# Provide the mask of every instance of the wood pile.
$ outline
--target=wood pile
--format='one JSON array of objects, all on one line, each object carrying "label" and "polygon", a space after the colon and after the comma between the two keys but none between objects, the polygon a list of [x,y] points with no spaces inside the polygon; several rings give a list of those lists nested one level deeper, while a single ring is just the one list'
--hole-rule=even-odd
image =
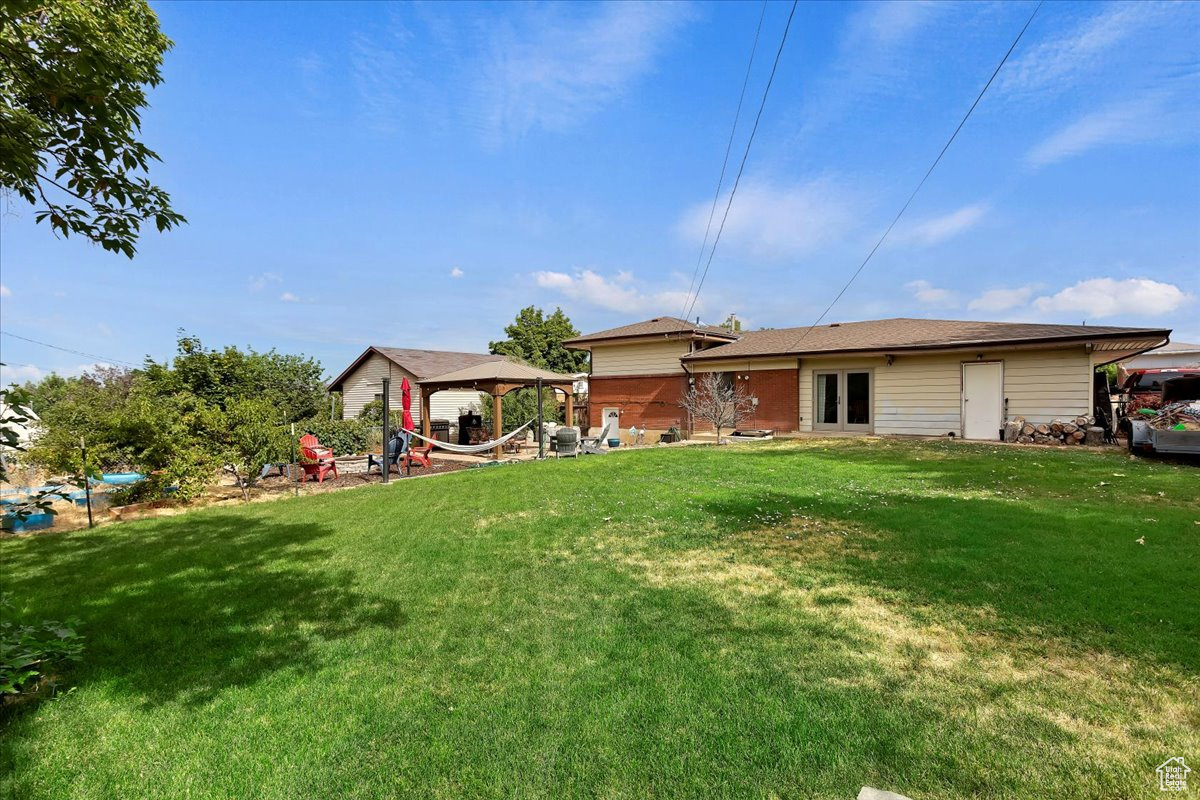
[{"label": "wood pile", "polygon": [[1033,423],[1020,416],[1005,424],[1005,441],[1027,444],[1066,445],[1089,445],[1096,446],[1104,444],[1104,429],[1092,424],[1091,418],[1080,416],[1067,420],[1055,419],[1048,423]]}]

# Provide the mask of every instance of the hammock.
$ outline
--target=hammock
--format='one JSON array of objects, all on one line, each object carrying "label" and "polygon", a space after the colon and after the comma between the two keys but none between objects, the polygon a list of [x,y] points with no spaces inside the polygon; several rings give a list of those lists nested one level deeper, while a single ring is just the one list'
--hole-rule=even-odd
[{"label": "hammock", "polygon": [[407,429],[402,429],[413,437],[434,446],[459,454],[476,454],[486,452],[502,445],[533,424],[535,420],[531,420],[513,431],[497,439],[474,445],[453,444],[425,437]]}]

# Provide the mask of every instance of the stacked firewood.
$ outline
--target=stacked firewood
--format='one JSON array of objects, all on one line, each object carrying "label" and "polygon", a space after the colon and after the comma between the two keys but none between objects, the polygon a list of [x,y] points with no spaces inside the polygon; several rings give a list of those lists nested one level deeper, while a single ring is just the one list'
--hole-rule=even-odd
[{"label": "stacked firewood", "polygon": [[1055,419],[1048,423],[1033,423],[1020,416],[1005,424],[1005,441],[1028,444],[1075,445],[1102,445],[1104,441],[1104,429],[1092,424],[1091,418],[1080,416],[1067,420]]}]

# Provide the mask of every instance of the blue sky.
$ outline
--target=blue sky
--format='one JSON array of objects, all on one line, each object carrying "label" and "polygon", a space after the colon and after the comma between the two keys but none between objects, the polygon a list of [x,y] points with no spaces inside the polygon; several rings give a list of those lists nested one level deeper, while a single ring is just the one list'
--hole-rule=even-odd
[{"label": "blue sky", "polygon": [[[114,360],[166,359],[181,326],[213,346],[231,343],[315,355],[335,374],[368,344],[483,350],[523,305],[561,306],[584,332],[679,311],[695,265],[761,7],[757,4],[363,4],[359,3],[155,3],[163,29],[176,43],[144,119],[144,139],[164,158],[152,177],[169,190],[190,224],[167,234],[146,233],[132,262],[76,240],[59,241],[16,200],[5,202],[0,248],[3,330]],[[1172,326],[1177,340],[1200,341],[1200,4],[1048,3],[906,217],[827,321],[906,316]],[[906,199],[1032,10],[1031,3],[800,4],[733,209],[695,312],[716,323],[732,310],[751,327],[810,324],[837,292]],[[2,337],[5,379],[79,370],[96,360]],[[732,178],[790,6],[770,3],[735,144]]]}]

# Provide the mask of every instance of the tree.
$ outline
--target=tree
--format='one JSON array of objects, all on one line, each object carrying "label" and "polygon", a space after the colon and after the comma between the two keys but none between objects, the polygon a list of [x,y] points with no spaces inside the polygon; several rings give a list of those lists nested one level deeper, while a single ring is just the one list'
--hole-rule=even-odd
[{"label": "tree", "polygon": [[273,418],[277,415],[274,406],[265,399],[238,399],[231,403],[225,415],[225,423],[222,427],[223,435],[225,469],[233,475],[246,500],[250,499],[250,490],[257,481],[264,466],[283,458],[290,448],[287,433]]},{"label": "tree", "polygon": [[291,423],[328,413],[327,393],[322,377],[323,369],[319,361],[303,356],[279,353],[274,350],[262,353],[249,348],[244,351],[230,345],[219,351],[205,348],[199,339],[181,330],[178,334],[176,356],[170,366],[148,362],[146,372],[148,380],[164,395],[186,390],[225,411],[233,401],[244,399],[267,399],[275,405],[279,423]]},{"label": "tree", "polygon": [[757,403],[756,398],[745,394],[729,379],[727,373],[701,373],[684,396],[680,404],[690,415],[693,420],[710,424],[715,428],[719,445],[722,428],[735,428],[738,423],[752,414]]},{"label": "tree", "polygon": [[547,317],[541,309],[531,306],[521,310],[512,324],[505,327],[506,340],[489,342],[490,353],[512,356],[540,368],[564,374],[573,374],[587,370],[588,357],[586,353],[565,349],[563,342],[580,334],[559,307]]},{"label": "tree", "polygon": [[35,218],[63,236],[78,234],[110,251],[133,257],[142,223],[152,220],[160,233],[187,221],[172,208],[169,194],[145,178],[150,162],[162,160],[139,139],[141,110],[147,105],[146,88],[160,84],[163,55],[173,44],[159,29],[157,17],[144,0],[8,0],[0,5],[0,184],[36,207]]},{"label": "tree", "polygon": [[[507,434],[537,416],[537,389],[529,388],[511,391],[502,398],[502,431]],[[544,388],[542,400],[543,420],[548,423],[561,421],[558,400],[558,394],[554,389]],[[491,396],[480,393],[480,412],[484,429],[489,432],[493,430],[493,401]]]},{"label": "tree", "polygon": [[[572,374],[587,371],[588,357],[586,353],[568,350],[563,345],[564,341],[580,334],[560,308],[548,316],[539,308],[530,306],[520,310],[513,323],[505,328],[506,340],[489,342],[490,353],[507,355],[524,361],[534,366],[563,374]],[[509,393],[502,399],[504,427],[507,433],[537,414],[536,389],[520,389]],[[542,403],[545,421],[555,421],[558,417],[557,398],[552,390],[546,390]],[[484,422],[490,425],[492,399],[487,396],[482,404]]]}]

